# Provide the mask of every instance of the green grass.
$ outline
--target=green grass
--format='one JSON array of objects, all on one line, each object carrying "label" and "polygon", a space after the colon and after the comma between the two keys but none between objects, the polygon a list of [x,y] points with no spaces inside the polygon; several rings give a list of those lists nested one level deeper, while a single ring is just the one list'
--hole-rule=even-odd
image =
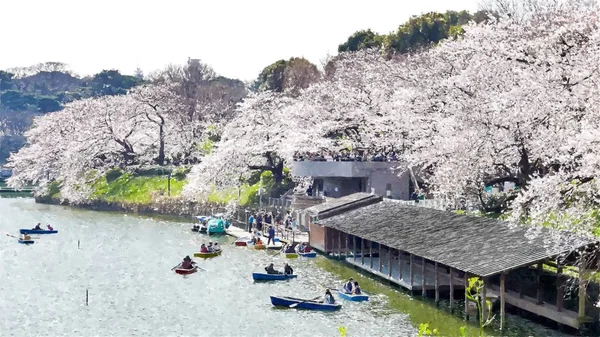
[{"label": "green grass", "polygon": [[[168,180],[168,176],[134,176],[130,173],[125,173],[112,181],[108,182],[105,176],[98,179],[92,186],[94,191],[91,197],[92,199],[116,202],[124,202],[138,204],[148,204],[152,202],[153,196],[161,195],[167,195]],[[179,196],[181,193],[186,181],[171,177],[170,184],[171,196]]]}]

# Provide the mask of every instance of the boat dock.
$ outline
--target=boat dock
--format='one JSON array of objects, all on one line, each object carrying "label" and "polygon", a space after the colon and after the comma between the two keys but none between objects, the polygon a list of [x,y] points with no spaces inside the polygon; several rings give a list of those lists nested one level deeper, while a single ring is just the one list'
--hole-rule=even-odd
[{"label": "boat dock", "polygon": [[[425,297],[434,295],[436,304],[440,301],[441,292],[448,294],[451,311],[457,294],[464,301],[465,319],[469,319],[469,308],[471,304],[464,294],[470,278],[476,277],[483,281],[480,294],[482,298],[498,297],[500,304],[499,320],[501,330],[505,325],[505,305],[510,306],[579,330],[583,324],[593,324],[598,321],[599,312],[588,299],[588,274],[599,267],[600,255],[600,242],[573,235],[568,237],[555,235],[550,228],[543,228],[542,233],[533,238],[529,237],[526,227],[511,227],[505,222],[489,218],[455,214],[450,212],[400,204],[375,195],[357,193],[352,195],[314,206],[305,210],[310,217],[310,246],[325,254],[341,259],[354,266]],[[567,290],[560,286],[556,286],[556,292],[549,290],[564,277],[563,270],[567,266],[579,269],[577,299],[568,303],[562,297]],[[549,274],[544,271],[543,265],[554,266],[558,271],[554,274]],[[484,317],[488,306],[482,306]]]},{"label": "boat dock", "polygon": [[[281,232],[276,232],[276,238],[281,242],[286,243],[292,243],[309,242],[308,234],[299,232],[294,232],[287,230],[283,234],[283,236]],[[244,237],[249,237],[252,235],[248,231],[238,227],[231,225],[226,231],[227,234],[236,238],[237,239]],[[266,249],[275,249],[281,247],[281,244],[277,245],[268,245]],[[262,234],[264,238],[264,233]]]}]

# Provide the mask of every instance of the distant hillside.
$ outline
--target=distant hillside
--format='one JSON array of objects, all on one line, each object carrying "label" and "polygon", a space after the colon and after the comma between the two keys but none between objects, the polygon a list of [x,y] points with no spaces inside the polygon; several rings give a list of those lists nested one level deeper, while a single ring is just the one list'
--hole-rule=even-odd
[{"label": "distant hillside", "polygon": [[0,69],[0,164],[4,164],[10,153],[16,151],[24,145],[23,132],[29,128],[35,116],[62,109],[63,105],[74,100],[85,98],[109,95],[124,94],[127,90],[144,82],[141,76],[132,76],[120,74],[118,70],[105,70],[92,76],[81,78],[69,72],[64,64],[55,62],[48,62],[31,67],[14,69],[4,71]]}]

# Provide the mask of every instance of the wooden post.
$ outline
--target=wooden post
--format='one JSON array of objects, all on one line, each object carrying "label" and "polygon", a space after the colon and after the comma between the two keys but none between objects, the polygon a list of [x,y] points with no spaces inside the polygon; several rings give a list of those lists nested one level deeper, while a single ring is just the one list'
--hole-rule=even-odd
[{"label": "wooden post", "polygon": [[487,319],[487,291],[487,278],[482,278],[483,284],[483,286],[481,292],[481,300],[480,298],[481,304],[481,309],[482,307],[481,314],[481,319],[484,323]]},{"label": "wooden post", "polygon": [[563,311],[564,303],[564,297],[563,276],[563,269],[562,265],[558,264],[557,265],[557,274],[556,279],[557,297],[556,301],[557,311],[560,311],[559,312]]},{"label": "wooden post", "polygon": [[357,256],[357,249],[356,245],[357,237],[353,235],[352,237],[353,239],[353,260],[356,264]]},{"label": "wooden post", "polygon": [[383,249],[381,244],[379,244],[378,254],[379,270],[378,270],[381,274],[382,272],[383,262],[382,253]]},{"label": "wooden post", "polygon": [[425,258],[421,258],[422,260],[422,266],[421,270],[422,276],[422,291],[421,295],[424,297],[426,297],[426,260]]},{"label": "wooden post", "polygon": [[[465,298],[464,304],[465,308],[465,320],[469,321],[468,307],[469,301],[466,295]],[[469,282],[468,279],[468,274],[466,273],[465,272],[464,279],[465,293],[468,289]]]},{"label": "wooden post", "polygon": [[337,234],[338,242],[338,258],[341,259],[341,250],[342,252],[341,245],[342,245],[341,234],[342,234],[339,230],[338,232],[338,236]]},{"label": "wooden post", "polygon": [[453,273],[453,269],[449,267],[449,304],[451,312],[453,312],[454,292],[454,286]]},{"label": "wooden post", "polygon": [[390,247],[389,246],[388,253],[388,275],[389,279],[392,279],[392,275],[393,275],[392,271],[393,269],[393,265],[392,261],[393,261],[392,257],[392,253],[393,249]]},{"label": "wooden post", "polygon": [[365,242],[364,238],[361,238],[361,265],[364,265],[365,249]]},{"label": "wooden post", "polygon": [[370,241],[369,253],[370,257],[370,268],[372,271],[373,267],[373,253],[372,255],[373,249],[373,243],[374,242]]},{"label": "wooden post", "polygon": [[543,267],[543,262],[539,262],[537,265],[537,280],[536,278],[537,286],[537,297],[536,295],[538,305],[543,303],[542,298],[542,289],[541,278]]},{"label": "wooden post", "polygon": [[500,277],[500,330],[503,330],[504,326],[505,316],[505,275],[503,272]]},{"label": "wooden post", "polygon": [[399,276],[398,280],[402,280],[404,264],[403,257],[404,254],[400,251],[398,251],[399,255],[398,257],[399,261]]},{"label": "wooden post", "polygon": [[583,262],[579,267],[579,292],[578,296],[579,298],[578,313],[578,317],[580,321],[581,322],[585,317],[586,294],[586,275],[585,268]]},{"label": "wooden post", "polygon": [[413,260],[413,256],[414,255],[410,254],[409,269],[410,287],[410,289],[411,293],[412,292],[414,276],[413,267],[414,265]]},{"label": "wooden post", "polygon": [[439,305],[439,276],[438,263],[437,260],[434,264],[435,274],[435,297],[435,301],[436,305]]}]

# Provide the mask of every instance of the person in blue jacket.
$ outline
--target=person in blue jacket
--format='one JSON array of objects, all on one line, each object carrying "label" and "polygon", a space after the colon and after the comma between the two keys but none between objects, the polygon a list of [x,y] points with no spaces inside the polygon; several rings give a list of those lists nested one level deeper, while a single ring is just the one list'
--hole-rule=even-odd
[{"label": "person in blue jacket", "polygon": [[269,228],[268,232],[269,236],[267,243],[267,245],[269,245],[271,241],[274,245],[275,244],[274,240],[275,236],[275,230],[273,226],[271,225]]}]

